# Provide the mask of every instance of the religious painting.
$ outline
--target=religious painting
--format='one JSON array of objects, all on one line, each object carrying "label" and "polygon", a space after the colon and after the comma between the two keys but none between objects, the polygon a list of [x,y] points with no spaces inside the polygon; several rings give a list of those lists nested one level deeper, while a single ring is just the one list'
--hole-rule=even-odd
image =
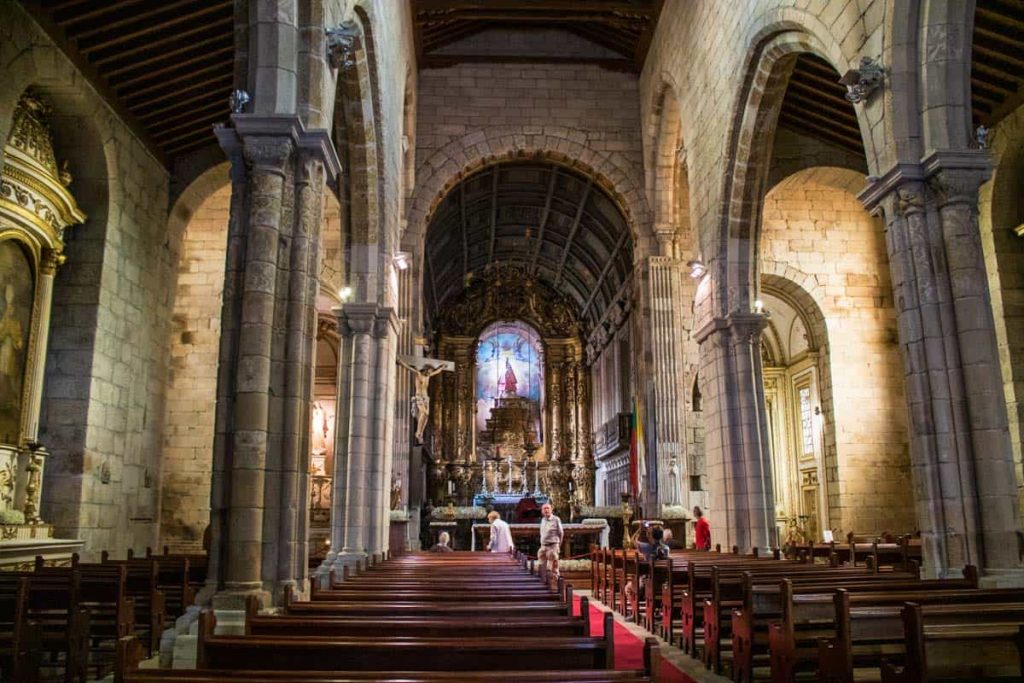
[{"label": "religious painting", "polygon": [[541,418],[543,400],[543,353],[538,333],[530,326],[522,322],[499,322],[491,325],[480,335],[476,359],[476,416],[478,432],[485,432],[492,408],[498,405],[500,399],[527,398],[531,409],[530,421],[534,439],[538,444],[542,439]]},{"label": "religious painting", "polygon": [[311,418],[311,436],[310,440],[311,456],[311,475],[329,476],[333,467],[334,436],[335,426],[335,399],[321,397],[314,400]]},{"label": "religious painting", "polygon": [[12,240],[0,241],[0,343],[0,443],[18,445],[20,432],[24,381],[26,373],[28,345],[34,297],[34,283],[32,266],[26,253],[19,243]]}]

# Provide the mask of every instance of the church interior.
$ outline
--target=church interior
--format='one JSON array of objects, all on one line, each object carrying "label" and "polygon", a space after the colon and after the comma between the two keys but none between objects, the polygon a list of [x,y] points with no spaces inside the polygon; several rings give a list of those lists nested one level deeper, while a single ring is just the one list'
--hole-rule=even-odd
[{"label": "church interior", "polygon": [[[3,0],[0,4],[0,649],[0,682],[569,681],[1024,680],[1024,129],[1024,0]],[[514,549],[488,553],[506,525]]]}]

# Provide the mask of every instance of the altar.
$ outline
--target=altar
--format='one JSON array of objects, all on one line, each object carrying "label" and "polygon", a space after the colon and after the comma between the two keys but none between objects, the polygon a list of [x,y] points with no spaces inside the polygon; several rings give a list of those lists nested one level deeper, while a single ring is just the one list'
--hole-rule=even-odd
[{"label": "altar", "polygon": [[[603,523],[592,522],[582,523],[562,523],[564,534],[561,550],[561,556],[564,560],[569,558],[573,540],[579,538],[592,539],[585,545],[596,544],[603,548],[607,548],[609,544],[608,524],[602,520]],[[514,543],[521,549],[523,545],[539,545],[539,523],[524,524],[518,523],[509,524]],[[486,549],[490,525],[485,523],[477,523],[472,526],[472,535],[471,550],[477,550],[478,542],[476,538],[480,537],[479,546],[481,550]]]}]

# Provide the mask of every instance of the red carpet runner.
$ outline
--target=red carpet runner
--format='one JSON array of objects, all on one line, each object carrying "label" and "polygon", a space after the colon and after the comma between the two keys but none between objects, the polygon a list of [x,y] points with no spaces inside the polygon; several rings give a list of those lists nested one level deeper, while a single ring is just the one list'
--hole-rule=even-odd
[{"label": "red carpet runner", "polygon": [[[615,670],[635,670],[643,668],[643,641],[628,630],[617,620],[614,625],[615,659]],[[675,666],[665,659],[662,659],[661,680],[667,683],[694,683],[693,679],[687,676]],[[591,636],[600,637],[604,636],[603,613],[594,606],[590,605]],[[574,615],[580,615],[580,596],[574,594]]]}]

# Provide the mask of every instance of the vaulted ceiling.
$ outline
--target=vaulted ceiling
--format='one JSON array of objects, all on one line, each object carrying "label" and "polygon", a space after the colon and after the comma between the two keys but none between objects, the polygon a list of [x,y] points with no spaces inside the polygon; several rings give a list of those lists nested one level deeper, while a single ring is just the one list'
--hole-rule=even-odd
[{"label": "vaulted ceiling", "polygon": [[600,322],[605,311],[620,295],[632,268],[633,246],[627,223],[614,201],[593,180],[563,166],[539,161],[504,163],[490,166],[466,178],[447,195],[435,212],[427,232],[425,287],[429,311],[437,311],[455,299],[472,278],[483,275],[491,265],[510,264],[528,267],[535,277],[574,301],[585,331]]},{"label": "vaulted ceiling", "polygon": [[211,126],[229,117],[228,99],[233,84],[234,0],[22,0],[26,8],[154,154],[166,163],[181,155],[216,143]]},{"label": "vaulted ceiling", "polygon": [[[419,67],[426,68],[467,61],[568,62],[589,62],[612,68],[639,72],[643,66],[664,0],[410,0],[414,17]],[[528,49],[517,54],[500,54],[488,49],[455,53],[445,48],[477,34],[495,29],[536,31],[542,29],[560,29],[604,49],[608,53],[557,57],[549,53],[541,54],[533,53]]]}]

